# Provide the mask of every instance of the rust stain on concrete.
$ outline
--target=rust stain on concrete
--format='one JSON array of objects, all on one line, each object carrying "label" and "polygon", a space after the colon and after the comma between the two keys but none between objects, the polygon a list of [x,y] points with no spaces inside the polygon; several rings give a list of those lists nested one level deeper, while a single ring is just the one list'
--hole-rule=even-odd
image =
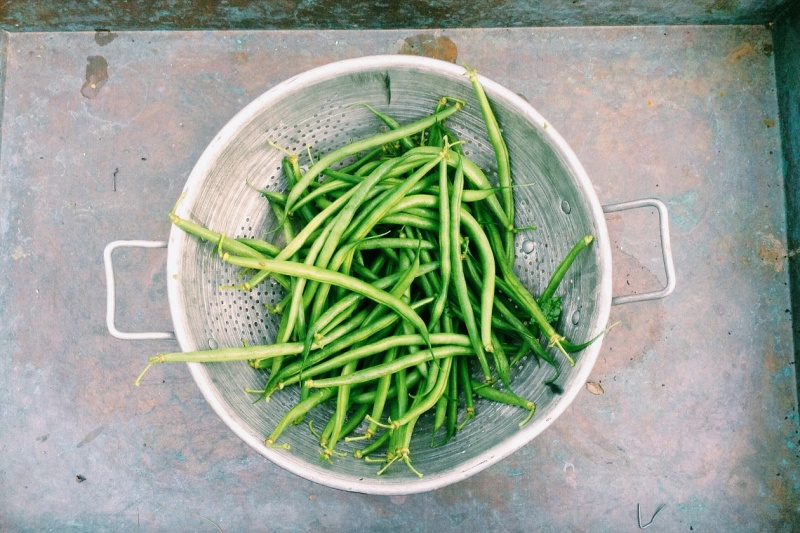
[{"label": "rust stain on concrete", "polygon": [[88,99],[94,99],[108,80],[108,64],[106,59],[102,56],[89,56],[87,59],[85,81],[81,89],[81,94]]},{"label": "rust stain on concrete", "polygon": [[737,62],[743,58],[753,56],[757,54],[756,48],[751,42],[746,42],[734,49],[727,57],[727,61],[733,63]]},{"label": "rust stain on concrete", "polygon": [[775,272],[783,272],[785,267],[787,256],[787,252],[785,247],[782,242],[773,235],[769,234],[762,237],[762,243],[758,248],[758,256],[764,264],[772,267]]},{"label": "rust stain on concrete", "polygon": [[100,46],[104,46],[112,42],[117,37],[116,33],[109,31],[111,30],[98,29],[95,33],[94,38],[95,42]]},{"label": "rust stain on concrete", "polygon": [[450,38],[441,36],[437,37],[429,34],[419,34],[406,38],[399,51],[400,54],[423,56],[442,60],[455,63],[458,56],[458,50],[456,45]]}]

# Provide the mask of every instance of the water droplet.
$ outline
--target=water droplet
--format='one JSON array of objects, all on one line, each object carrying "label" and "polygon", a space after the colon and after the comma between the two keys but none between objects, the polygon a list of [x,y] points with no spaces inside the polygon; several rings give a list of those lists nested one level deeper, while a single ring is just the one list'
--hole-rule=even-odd
[{"label": "water droplet", "polygon": [[530,240],[527,240],[523,242],[522,247],[522,251],[527,254],[531,253],[534,249],[534,242]]},{"label": "water droplet", "polygon": [[213,350],[218,348],[218,343],[215,339],[211,338],[208,339],[208,346],[210,347],[208,348]]},{"label": "water droplet", "polygon": [[573,325],[577,325],[579,322],[581,317],[580,312],[581,311],[575,311],[572,315],[571,320],[573,324]]},{"label": "water droplet", "polygon": [[563,200],[561,204],[561,208],[562,210],[565,214],[569,214],[571,211],[571,207],[568,201],[564,200]]}]

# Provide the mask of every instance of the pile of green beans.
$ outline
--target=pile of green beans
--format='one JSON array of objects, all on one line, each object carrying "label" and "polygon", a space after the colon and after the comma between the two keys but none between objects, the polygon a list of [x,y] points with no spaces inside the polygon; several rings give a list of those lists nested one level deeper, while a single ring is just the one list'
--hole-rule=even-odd
[{"label": "pile of green beans", "polygon": [[556,368],[558,354],[574,365],[571,354],[589,345],[571,343],[554,329],[562,312],[556,290],[578,254],[592,242],[591,234],[579,240],[559,265],[542,294],[535,298],[514,273],[515,245],[514,198],[508,150],[489,101],[474,70],[467,69],[497,161],[496,185],[462,151],[460,142],[446,124],[466,103],[443,96],[430,115],[405,125],[364,103],[386,127],[381,131],[327,153],[301,170],[298,156],[284,151],[282,170],[287,183],[286,192],[262,191],[275,215],[286,244],[280,247],[261,239],[229,237],[171,213],[171,221],[189,234],[216,243],[221,260],[244,269],[248,277],[237,288],[248,291],[272,276],[285,290],[285,296],[272,310],[282,316],[273,344],[158,354],[149,363],[245,361],[268,376],[262,390],[250,391],[265,400],[288,386],[300,387],[300,398],[265,439],[266,446],[289,447],[280,438],[286,427],[302,422],[309,411],[330,401],[333,412],[324,428],[309,428],[318,436],[322,458],[330,461],[342,453],[336,448],[343,440],[363,444],[353,456],[382,463],[378,475],[399,460],[421,476],[412,465],[409,447],[415,425],[422,415],[433,417],[432,446],[444,445],[475,415],[475,396],[518,407],[526,412],[520,427],[534,415],[535,404],[513,392],[511,367],[527,355]]}]

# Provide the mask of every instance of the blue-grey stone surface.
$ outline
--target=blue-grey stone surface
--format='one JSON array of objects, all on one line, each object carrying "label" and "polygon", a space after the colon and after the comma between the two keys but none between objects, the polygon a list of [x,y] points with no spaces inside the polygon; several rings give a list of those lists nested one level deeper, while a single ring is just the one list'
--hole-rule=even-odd
[{"label": "blue-grey stone surface", "polygon": [[[651,531],[794,531],[800,507],[800,453],[789,288],[786,205],[772,34],[765,26],[635,26],[631,27],[343,31],[256,31],[13,33],[4,35],[2,143],[0,169],[0,390],[0,530],[17,531],[593,531],[637,531],[637,504],[645,521],[664,503]],[[151,354],[178,348],[176,342],[119,341],[106,332],[102,248],[113,239],[165,239],[170,228],[167,216],[197,158],[222,126],[249,101],[291,75],[334,60],[370,54],[420,51],[468,64],[525,97],[564,136],[585,166],[602,203],[657,196],[669,206],[678,285],[668,299],[613,308],[612,319],[621,323],[608,334],[591,378],[604,392],[583,391],[551,428],[511,457],[463,482],[431,493],[402,497],[365,496],[328,489],[282,471],[241,443],[207,406],[183,364],[153,368],[138,389],[132,383]],[[118,253],[118,325],[124,329],[169,329],[164,250]],[[607,216],[613,245],[615,294],[655,289],[664,281],[653,211]]]}]

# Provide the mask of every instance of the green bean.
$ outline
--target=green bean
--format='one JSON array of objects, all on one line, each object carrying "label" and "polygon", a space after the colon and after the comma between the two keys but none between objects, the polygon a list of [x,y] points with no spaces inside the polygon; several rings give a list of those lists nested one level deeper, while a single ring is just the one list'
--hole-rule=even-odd
[{"label": "green bean", "polygon": [[[390,116],[383,113],[375,109],[375,108],[364,102],[357,102],[347,107],[357,106],[357,105],[365,107],[369,110],[387,126],[393,130],[395,130],[401,127],[400,123]],[[397,141],[406,149],[410,149],[416,146],[409,137],[402,137]]]},{"label": "green bean", "polygon": [[472,381],[473,392],[479,396],[492,401],[520,407],[530,411],[529,415],[522,421],[519,424],[520,427],[524,426],[533,416],[535,412],[535,406],[534,402],[518,396],[515,394],[498,390],[487,384],[481,384],[475,381]]},{"label": "green bean", "polygon": [[383,153],[382,147],[378,147],[373,149],[360,158],[355,161],[349,165],[338,170],[344,173],[349,173],[358,169],[365,165],[368,162],[372,161]]},{"label": "green bean", "polygon": [[[328,178],[323,183],[321,187],[327,184],[335,182],[337,186],[341,182],[347,183],[351,185],[357,185],[362,181],[362,177],[357,176],[348,172],[344,171],[344,169],[338,170],[330,168],[323,170],[322,174]],[[334,188],[332,192],[336,190],[336,188]],[[302,200],[297,201],[301,202]]]},{"label": "green bean", "polygon": [[484,348],[488,352],[493,352],[491,337],[491,324],[492,310],[495,297],[495,259],[488,239],[478,223],[468,212],[462,210],[460,214],[460,221],[475,244],[478,251],[483,269],[483,277],[481,281],[481,323],[480,332]]},{"label": "green bean", "polygon": [[338,377],[308,380],[304,383],[311,388],[320,388],[340,386],[346,384],[365,383],[379,378],[387,373],[395,373],[408,368],[416,366],[421,362],[433,359],[441,359],[446,357],[470,355],[474,353],[471,347],[452,345],[444,345],[425,349],[413,354],[395,360],[388,364],[375,366],[367,369],[359,370],[346,377]]},{"label": "green bean", "polygon": [[[382,353],[390,349],[394,348],[425,345],[424,339],[420,335],[414,334],[405,334],[401,335],[395,335],[375,342],[371,344],[361,346],[324,361],[314,366],[302,369],[302,379],[311,378],[343,366],[354,361],[360,360],[371,355]],[[430,334],[430,342],[435,346],[447,345],[451,346],[470,347],[470,342],[467,336],[455,334],[440,334]],[[284,385],[289,385],[300,381],[300,376],[289,378],[284,381]]]},{"label": "green bean", "polygon": [[432,219],[404,213],[386,215],[380,222],[383,224],[391,224],[401,226],[407,226],[421,229],[429,231],[436,231],[439,227],[439,221]]},{"label": "green bean", "polygon": [[[497,188],[489,188],[487,189],[465,189],[462,194],[462,203],[473,203],[485,200],[496,193]],[[428,188],[427,189],[427,193],[433,196],[437,197],[441,194],[439,186],[433,186]]]},{"label": "green bean", "polygon": [[[362,178],[368,174],[373,171],[385,161],[385,157],[381,159],[374,160],[365,164],[356,171],[354,172],[354,176]],[[381,150],[385,152],[385,148]]]},{"label": "green bean", "polygon": [[465,402],[465,417],[462,423],[456,428],[459,430],[471,419],[475,417],[475,412],[473,395],[472,384],[469,368],[468,361],[464,360],[458,364],[459,380],[460,388],[464,390]]},{"label": "green bean", "polygon": [[322,432],[319,435],[319,445],[324,448],[327,444],[333,431],[333,427],[335,423],[335,416],[331,415],[325,425]]},{"label": "green bean", "polygon": [[[378,421],[382,418],[386,402],[389,397],[389,391],[391,387],[392,374],[380,377],[375,388],[375,396],[372,410],[370,414],[371,419],[365,433],[365,438],[370,438],[374,435],[378,428]],[[388,364],[395,360],[400,347],[394,346],[387,350],[382,364]],[[396,395],[399,387],[395,387],[395,393]],[[407,386],[407,381],[403,384]]]},{"label": "green bean", "polygon": [[[434,417],[433,428],[431,436],[431,447],[436,447],[436,442],[435,440],[438,430],[443,427],[447,418],[448,410],[447,412],[448,404],[448,396],[447,391],[439,397],[434,408]],[[450,373],[452,376],[453,372]]]},{"label": "green bean", "polygon": [[364,458],[373,452],[381,448],[389,439],[392,434],[388,431],[384,431],[378,438],[362,449],[354,451],[354,457],[358,459]]},{"label": "green bean", "polygon": [[460,231],[462,206],[461,205],[461,193],[463,189],[463,168],[460,164],[457,168],[450,200],[450,212],[452,216],[450,227],[450,256],[452,271],[453,289],[462,311],[467,329],[484,376],[487,381],[491,379],[491,375],[484,350],[487,345],[491,348],[491,341],[482,344],[479,332],[469,300],[461,252],[461,235]]},{"label": "green bean", "polygon": [[394,429],[407,424],[412,420],[418,418],[421,414],[431,409],[443,395],[449,379],[449,375],[452,365],[453,357],[446,357],[441,363],[441,369],[438,374],[434,387],[419,403],[403,414],[398,419],[391,421],[391,425]]},{"label": "green bean", "polygon": [[350,398],[351,405],[356,405],[356,411],[350,416],[347,419],[341,430],[341,436],[347,440],[347,437],[364,421],[366,416],[369,412],[370,406],[367,404],[354,402],[354,396],[358,394],[351,391]]},{"label": "green bean", "polygon": [[[276,343],[285,343],[290,340],[292,331],[288,328],[291,326],[292,318],[291,311],[282,313],[278,330],[276,334]],[[274,373],[278,372],[283,364],[284,356],[283,354],[272,359],[270,372]],[[290,310],[291,308],[291,294],[290,296]],[[292,279],[292,283],[297,280]]]},{"label": "green bean", "polygon": [[424,321],[406,303],[390,294],[356,278],[313,266],[274,259],[253,259],[227,255],[223,255],[223,259],[232,264],[247,268],[254,268],[307,279],[342,287],[361,294],[374,301],[389,307],[411,323],[426,340],[429,336]]},{"label": "green bean", "polygon": [[[235,239],[235,240],[264,255],[273,258],[282,250],[277,246],[267,241],[260,239],[244,237],[240,237]],[[229,249],[230,252],[237,253],[237,251]],[[243,253],[238,255],[244,255]]]},{"label": "green bean", "polygon": [[302,176],[296,185],[292,188],[287,197],[287,214],[291,215],[295,204],[305,192],[311,182],[326,168],[332,164],[347,157],[397,140],[417,133],[435,123],[443,120],[461,109],[464,105],[457,100],[454,104],[438,113],[431,115],[405,126],[364,139],[350,143],[327,154],[309,168]]},{"label": "green bean", "polygon": [[[483,117],[485,126],[496,157],[498,180],[502,195],[504,211],[509,222],[513,224],[515,219],[513,192],[511,188],[510,160],[508,150],[499,125],[475,69],[467,69],[467,74],[473,86]],[[514,237],[512,232],[505,231],[505,248],[506,258],[513,262],[515,254],[514,247]]]},{"label": "green bean", "polygon": [[[334,449],[340,438],[345,419],[346,413],[350,404],[349,398],[351,386],[346,384],[337,388],[337,396],[335,412],[333,416],[334,422],[330,437],[322,453],[323,458],[330,459]],[[357,366],[357,362],[353,361],[345,365],[341,370],[341,377],[345,377],[353,373]]]},{"label": "green bean", "polygon": [[494,349],[492,353],[496,371],[504,387],[509,390],[511,389],[510,380],[510,365],[502,343],[500,342],[495,333],[491,333],[492,341]]},{"label": "green bean", "polygon": [[[444,141],[442,127],[442,122],[436,122],[430,126],[427,137],[427,145],[435,147],[441,147],[444,145]],[[447,104],[447,98],[442,97],[438,100],[433,112],[436,113],[444,109]],[[424,138],[424,131],[423,136]]]},{"label": "green bean", "polygon": [[149,362],[154,364],[170,362],[194,362],[198,363],[238,361],[258,359],[267,359],[287,355],[296,355],[302,353],[303,347],[302,343],[296,342],[288,342],[263,345],[256,345],[183,352],[170,352],[158,354],[149,358]]},{"label": "green bean", "polygon": [[[283,159],[282,169],[285,178],[290,189],[295,186],[301,173],[299,165],[299,160],[297,154],[290,154],[289,156]],[[313,214],[309,207],[305,206],[299,209],[300,214],[306,224],[313,219]],[[286,198],[284,198],[282,205],[285,212],[286,210]]]},{"label": "green bean", "polygon": [[[497,263],[506,282],[509,288],[524,307],[527,313],[533,318],[547,338],[550,344],[556,346],[566,358],[571,366],[574,366],[575,362],[562,346],[562,341],[567,340],[556,331],[548,321],[537,302],[512,270],[512,266],[506,261],[498,259]],[[502,244],[498,230],[491,224],[486,225],[489,238],[495,250],[502,250]]]},{"label": "green bean", "polygon": [[461,358],[454,358],[453,363],[454,367],[450,373],[447,404],[447,423],[445,439],[440,444],[448,442],[455,434],[457,425],[458,407],[458,367],[466,365],[466,361]]},{"label": "green bean", "polygon": [[327,181],[316,189],[300,199],[294,208],[298,209],[318,200],[327,194],[338,191],[340,189],[347,189],[351,187],[352,183],[336,180],[338,181]]},{"label": "green bean", "polygon": [[289,450],[288,443],[282,446],[276,445],[276,441],[286,427],[298,419],[302,419],[311,409],[333,397],[337,390],[333,388],[323,389],[315,391],[306,399],[298,403],[285,414],[279,423],[265,440],[265,445],[269,447],[282,447]]},{"label": "green bean", "polygon": [[[360,404],[367,403],[371,405],[376,401],[377,389],[377,385],[375,389],[360,392],[351,398],[354,403],[358,403]],[[423,377],[417,369],[412,369],[407,373],[406,382],[408,387],[414,387],[420,382]],[[386,396],[386,400],[394,399],[397,395],[397,391],[395,387],[390,384]],[[391,378],[391,376],[386,377]]]},{"label": "green bean", "polygon": [[578,255],[584,249],[593,241],[593,235],[586,235],[576,243],[573,247],[567,254],[558,266],[551,277],[545,289],[539,297],[538,301],[540,305],[552,298],[560,283]]}]

